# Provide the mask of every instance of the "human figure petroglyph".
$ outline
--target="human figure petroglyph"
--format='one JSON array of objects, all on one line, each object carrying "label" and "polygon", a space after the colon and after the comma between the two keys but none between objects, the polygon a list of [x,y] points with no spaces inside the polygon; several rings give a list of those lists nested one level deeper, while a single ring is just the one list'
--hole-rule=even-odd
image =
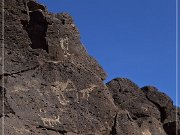
[{"label": "human figure petroglyph", "polygon": [[66,57],[72,54],[69,53],[69,42],[68,44],[69,40],[68,37],[64,37],[66,38],[60,38],[59,42],[60,41],[61,48],[62,48],[64,52],[64,56]]}]

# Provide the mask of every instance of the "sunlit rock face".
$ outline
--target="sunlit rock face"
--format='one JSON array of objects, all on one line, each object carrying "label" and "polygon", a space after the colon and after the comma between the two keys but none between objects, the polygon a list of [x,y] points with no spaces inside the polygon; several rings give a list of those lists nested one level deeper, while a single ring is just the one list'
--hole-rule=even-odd
[{"label": "sunlit rock face", "polygon": [[[118,120],[118,115],[117,118],[117,122],[121,122],[122,123],[118,125],[120,126],[116,126],[116,130],[117,134],[132,134],[136,135],[140,134],[147,135],[171,135],[175,134],[176,135],[176,124],[175,124],[178,119],[179,122],[179,112],[177,115],[177,119],[174,117],[176,117],[175,108],[172,103],[172,101],[166,94],[162,93],[154,87],[150,86],[146,86],[142,88],[139,88],[138,86],[128,79],[124,78],[117,78],[107,83],[107,85],[116,105],[119,109],[120,110],[125,110],[128,116],[124,117],[120,116],[120,120]],[[129,117],[129,121],[124,119]],[[128,127],[132,127],[130,129],[126,128]],[[179,126],[177,126],[177,127],[179,131]]]},{"label": "sunlit rock face", "polygon": [[[141,88],[128,79],[122,78],[117,78],[106,84],[102,83],[106,78],[106,73],[93,57],[89,56],[84,46],[81,44],[79,32],[73,21],[72,17],[66,13],[52,14],[42,5],[32,0],[5,0],[4,6],[5,12],[5,24],[4,28],[5,32],[4,38],[0,37],[1,41],[4,40],[4,46],[0,46],[4,50],[4,71],[0,70],[0,102],[1,106],[0,111],[0,119],[5,121],[4,128],[0,126],[0,132],[4,131],[6,135],[176,135],[176,129],[180,129],[178,125],[176,128],[176,121],[179,120],[179,112],[176,118],[176,111],[170,98],[164,94],[160,92],[154,87],[149,86]],[[1,59],[0,65],[2,69],[2,51],[0,51]]]}]

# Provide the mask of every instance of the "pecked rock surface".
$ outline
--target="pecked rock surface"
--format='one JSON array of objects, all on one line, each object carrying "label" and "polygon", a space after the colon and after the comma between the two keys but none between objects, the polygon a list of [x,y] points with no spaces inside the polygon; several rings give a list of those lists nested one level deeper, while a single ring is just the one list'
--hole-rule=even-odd
[{"label": "pecked rock surface", "polygon": [[[148,86],[141,88],[128,79],[122,78],[117,78],[104,85],[103,80],[106,80],[106,74],[102,68],[95,59],[88,55],[86,50],[80,41],[80,35],[70,15],[66,13],[53,14],[48,12],[44,6],[32,0],[5,0],[4,6],[5,12],[5,18],[4,29],[5,31],[4,40],[1,34],[0,40],[4,42],[4,47],[5,61],[0,63],[1,69],[4,63],[4,72],[0,71],[0,103],[2,107],[0,109],[0,119],[5,121],[4,129],[0,126],[0,132],[5,132],[5,135],[175,135],[180,129],[178,124],[180,115],[179,111],[173,104],[171,99],[166,95],[162,93],[154,87]],[[2,51],[0,52],[1,58],[3,57]],[[1,49],[3,48],[1,43]]]}]

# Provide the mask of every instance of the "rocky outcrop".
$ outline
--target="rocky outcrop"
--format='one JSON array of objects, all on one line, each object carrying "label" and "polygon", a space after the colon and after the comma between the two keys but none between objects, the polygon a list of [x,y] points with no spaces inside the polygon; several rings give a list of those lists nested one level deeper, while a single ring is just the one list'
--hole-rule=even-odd
[{"label": "rocky outcrop", "polygon": [[[122,121],[125,117],[120,116],[120,118],[121,126],[117,126],[117,131],[118,129],[124,127],[121,125],[125,125],[125,127],[131,127],[130,129],[124,128],[124,132],[120,132],[116,134],[128,134],[159,135],[171,135],[176,134],[176,127],[177,127],[179,131],[179,125],[177,125],[177,119],[179,122],[179,113],[176,118],[175,108],[173,105],[172,100],[165,94],[160,92],[154,87],[148,86],[141,88],[138,87],[138,86],[128,79],[124,78],[117,78],[108,83],[107,84],[107,85],[116,105],[117,107],[118,105],[119,110],[125,110],[128,117],[130,121],[126,122]],[[129,123],[127,122],[131,122],[131,124]],[[131,126],[128,125],[130,124]],[[132,129],[134,130],[129,130]]]},{"label": "rocky outcrop", "polygon": [[4,64],[1,59],[0,67],[4,66],[4,70],[0,74],[1,83],[0,86],[0,103],[2,107],[0,109],[0,118],[4,123],[4,127],[0,127],[0,132],[4,131],[6,135],[88,135],[174,135],[176,131],[180,129],[176,122],[179,121],[179,115],[170,98],[160,92],[154,87],[146,87],[140,88],[130,80],[121,78],[117,78],[106,84],[103,83],[107,75],[95,59],[88,55],[86,50],[80,41],[80,35],[70,15],[66,13],[53,14],[48,12],[46,8],[42,5],[33,0],[6,0],[4,4],[5,26],[4,25],[5,34],[1,41],[4,41],[4,47],[1,43],[1,48],[5,51],[0,53],[2,59],[4,52]]}]

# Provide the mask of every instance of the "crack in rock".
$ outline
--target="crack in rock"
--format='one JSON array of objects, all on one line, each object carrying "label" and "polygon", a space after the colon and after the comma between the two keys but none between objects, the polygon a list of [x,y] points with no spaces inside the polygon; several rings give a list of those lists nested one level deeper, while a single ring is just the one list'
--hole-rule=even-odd
[{"label": "crack in rock", "polygon": [[[6,89],[0,86],[0,107],[1,105],[0,110],[0,118],[3,117],[7,116],[7,114],[12,113],[10,114],[15,114],[15,113],[11,107],[10,106],[7,100],[6,93]],[[5,106],[4,107],[4,108],[1,107]]]},{"label": "crack in rock", "polygon": [[117,129],[116,131],[117,121],[117,117],[118,113],[117,112],[114,118],[114,123],[112,127],[112,129],[110,133],[112,135],[117,135]]},{"label": "crack in rock", "polygon": [[38,64],[37,66],[36,66],[32,68],[25,69],[17,72],[11,73],[5,73],[0,75],[0,79],[4,78],[2,77],[10,76],[22,73],[26,72],[37,69],[39,66]]}]

